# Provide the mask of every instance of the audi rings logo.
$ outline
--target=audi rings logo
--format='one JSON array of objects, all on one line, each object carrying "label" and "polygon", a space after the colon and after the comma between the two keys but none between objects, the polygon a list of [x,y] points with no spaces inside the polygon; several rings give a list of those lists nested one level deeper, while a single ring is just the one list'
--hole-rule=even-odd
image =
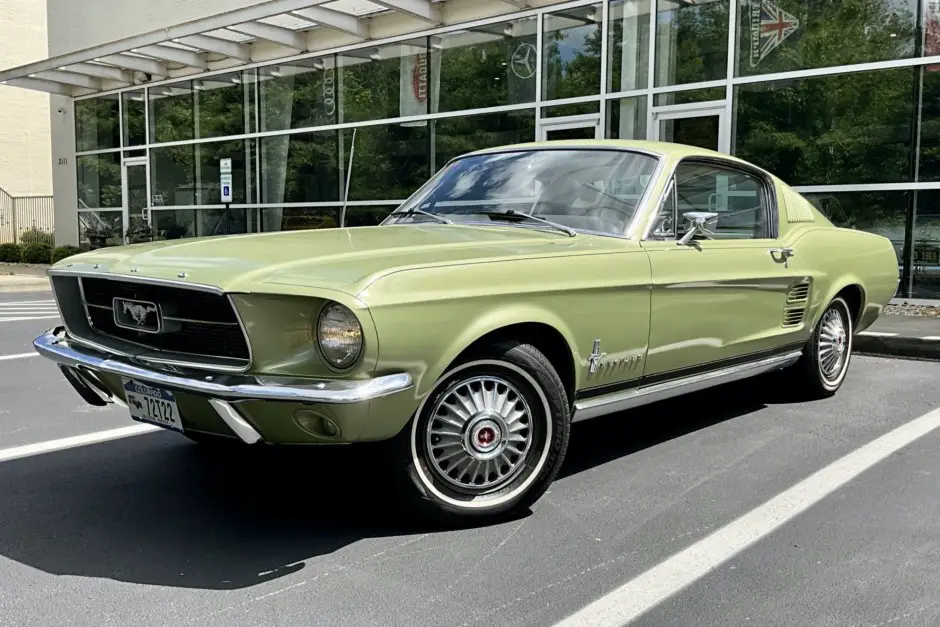
[{"label": "audi rings logo", "polygon": [[537,55],[535,47],[531,43],[523,42],[513,52],[510,61],[510,69],[519,79],[528,79],[533,77],[536,71]]},{"label": "audi rings logo", "polygon": [[326,115],[331,116],[335,113],[336,108],[335,91],[335,68],[326,68],[324,72],[322,87],[323,102]]}]

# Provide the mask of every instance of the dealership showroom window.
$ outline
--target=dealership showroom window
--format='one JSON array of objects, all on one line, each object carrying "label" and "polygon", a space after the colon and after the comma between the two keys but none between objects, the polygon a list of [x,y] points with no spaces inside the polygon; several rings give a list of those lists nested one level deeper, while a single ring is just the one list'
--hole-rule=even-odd
[{"label": "dealership showroom window", "polygon": [[[808,0],[616,1],[605,3],[566,3],[435,29],[390,41],[371,41],[330,54],[307,55],[233,71],[195,74],[188,78],[74,99],[79,237],[82,246],[232,233],[259,232],[376,224],[453,156],[475,149],[535,139],[608,138],[660,139],[703,146],[734,154],[769,169],[800,190],[836,224],[878,233],[893,240],[903,272],[898,295],[940,299],[940,82],[938,8],[933,0],[854,0],[821,3]],[[229,210],[219,203],[219,160],[231,158],[233,191]],[[346,213],[340,214],[354,129],[355,143]]]}]

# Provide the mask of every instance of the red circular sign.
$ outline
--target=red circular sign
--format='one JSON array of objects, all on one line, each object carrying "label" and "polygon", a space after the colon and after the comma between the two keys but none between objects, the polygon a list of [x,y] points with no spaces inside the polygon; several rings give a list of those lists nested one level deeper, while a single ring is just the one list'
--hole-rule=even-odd
[{"label": "red circular sign", "polygon": [[415,55],[412,72],[412,84],[413,94],[417,102],[424,103],[427,101],[428,73],[427,58],[426,54]]}]

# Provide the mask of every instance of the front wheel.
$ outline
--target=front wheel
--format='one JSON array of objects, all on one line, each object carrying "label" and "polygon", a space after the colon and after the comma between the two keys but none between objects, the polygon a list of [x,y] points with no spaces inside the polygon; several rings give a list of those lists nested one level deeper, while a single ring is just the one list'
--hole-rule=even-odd
[{"label": "front wheel", "polygon": [[455,365],[440,378],[399,438],[396,446],[407,477],[406,488],[417,502],[436,516],[450,521],[508,516],[527,508],[542,495],[558,473],[566,452],[570,430],[570,408],[563,383],[549,360],[535,346],[517,342],[498,342]]},{"label": "front wheel", "polygon": [[793,368],[793,374],[796,375],[798,390],[811,398],[823,398],[833,395],[841,386],[847,373],[852,352],[853,324],[851,311],[845,300],[837,296],[828,304],[807,343],[800,361]]}]

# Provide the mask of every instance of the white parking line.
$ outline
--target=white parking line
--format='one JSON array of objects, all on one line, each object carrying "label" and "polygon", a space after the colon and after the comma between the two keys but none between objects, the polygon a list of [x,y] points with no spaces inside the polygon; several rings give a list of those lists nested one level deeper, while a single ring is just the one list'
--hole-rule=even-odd
[{"label": "white parking line", "polygon": [[858,332],[858,335],[876,336],[883,337],[890,337],[897,336],[899,333],[866,331]]},{"label": "white parking line", "polygon": [[145,425],[133,425],[125,427],[38,443],[3,449],[0,449],[0,462],[72,448],[158,431],[160,427]]},{"label": "white parking line", "polygon": [[35,357],[40,354],[36,352],[28,352],[30,353],[25,353],[5,355],[0,356],[0,361],[12,360],[17,359]]},{"label": "white parking line", "polygon": [[17,317],[9,317],[11,318],[4,317],[0,318],[0,322],[13,322],[20,321],[37,320],[59,318],[59,315],[52,315],[48,316],[45,315],[41,316]]},{"label": "white parking line", "polygon": [[625,584],[558,623],[555,627],[623,626],[707,574],[720,565],[837,490],[851,480],[900,449],[940,427],[940,407],[882,436],[836,461],[722,528],[636,577]]},{"label": "white parking line", "polygon": [[921,339],[931,341],[940,341],[940,336],[926,336],[921,338]]}]

